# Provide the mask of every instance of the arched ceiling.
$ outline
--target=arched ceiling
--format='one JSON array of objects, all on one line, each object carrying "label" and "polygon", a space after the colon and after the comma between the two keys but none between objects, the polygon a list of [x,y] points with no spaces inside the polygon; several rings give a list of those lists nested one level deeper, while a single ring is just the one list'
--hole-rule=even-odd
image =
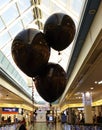
[{"label": "arched ceiling", "polygon": [[[23,29],[31,27],[33,27],[43,31],[43,27],[46,20],[52,13],[57,12],[64,12],[68,14],[72,17],[75,22],[76,26],[77,29],[75,38],[69,47],[62,51],[60,56],[59,56],[57,51],[52,50],[50,61],[59,63],[66,71],[69,77],[73,70],[75,63],[76,62],[79,55],[80,51],[91,25],[93,21],[93,19],[97,11],[97,8],[100,4],[100,12],[98,13],[102,14],[102,2],[99,0],[93,0],[95,1],[89,0],[84,1],[80,0],[47,0],[32,0],[34,1],[26,0],[4,0],[0,2],[0,57],[0,75],[3,74],[8,78],[9,76],[9,80],[13,82],[15,80],[14,84],[20,86],[18,87],[23,87],[19,90],[21,91],[31,98],[32,94],[32,82],[31,78],[26,76],[16,65],[12,59],[11,50],[12,41],[17,34],[19,32]],[[101,76],[102,61],[101,57],[102,57],[101,51],[102,53],[102,27],[100,21],[102,21],[102,18],[97,14],[97,18],[98,25],[97,22],[94,26],[94,28],[97,23],[97,26],[100,31],[97,35],[93,46],[78,72],[75,78],[70,86],[65,92],[62,96],[60,100],[61,106],[72,103],[78,103],[82,102],[82,94],[80,93],[88,91],[92,92],[94,102],[99,100],[101,104],[100,100],[102,97],[101,93],[102,81]],[[4,89],[8,87],[8,86],[3,83],[0,82],[0,92],[0,102],[10,102],[15,103],[15,102],[19,103],[23,103],[24,99],[13,93],[7,89]],[[36,90],[35,92],[35,96],[34,98],[38,104],[41,104],[46,103],[39,95]],[[96,31],[92,31],[91,33],[95,33]],[[98,26],[99,24],[101,28],[101,30]],[[2,78],[0,77],[0,80],[2,82]],[[84,57],[81,54],[80,56]],[[91,43],[90,41],[89,46]],[[87,46],[86,49],[88,50]],[[98,20],[100,17],[99,21]],[[15,98],[16,100],[13,99]],[[57,103],[59,102],[54,102]]]},{"label": "arched ceiling", "polygon": [[[32,28],[36,28],[42,31],[43,31],[43,27],[46,20],[50,15],[56,12],[62,12],[67,14],[72,17],[75,23],[76,27],[77,28],[78,28],[80,20],[81,20],[80,16],[81,16],[83,10],[83,13],[85,9],[87,1],[83,0],[84,1],[80,0],[45,0],[2,0],[4,1],[0,1],[0,52],[4,55],[0,57],[0,61],[1,61],[5,60],[5,64],[7,59],[22,77],[24,81],[28,84],[28,81],[29,77],[28,77],[17,67],[12,58],[11,49],[12,42],[14,38],[21,30],[32,27]],[[58,52],[52,49],[51,52],[50,61],[59,63],[65,70],[66,72],[67,70],[69,58],[73,47],[73,42],[72,42],[69,47],[62,51],[60,56],[59,57]],[[35,93],[35,99],[39,102],[37,103],[41,103],[43,100],[40,98],[38,93]],[[32,84],[30,79],[30,85]],[[12,67],[9,69],[12,70]],[[3,69],[1,65],[0,67]],[[6,66],[6,64],[3,65]]]}]

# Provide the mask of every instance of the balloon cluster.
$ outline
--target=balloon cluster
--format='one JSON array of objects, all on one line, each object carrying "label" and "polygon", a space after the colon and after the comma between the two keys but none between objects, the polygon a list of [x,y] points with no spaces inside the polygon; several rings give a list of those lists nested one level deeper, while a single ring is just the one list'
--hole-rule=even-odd
[{"label": "balloon cluster", "polygon": [[56,13],[52,15],[46,20],[44,27],[44,31],[42,32],[36,29],[30,28],[22,31],[14,38],[11,49],[12,53],[12,56],[16,64],[27,76],[35,78],[34,79],[35,85],[38,92],[42,98],[51,103],[52,102],[56,100],[61,96],[65,89],[66,85],[67,78],[66,77],[66,73],[62,67],[58,64],[52,63],[47,62],[49,61],[50,53],[50,49],[51,47],[57,51],[61,51],[68,47],[73,40],[75,33],[75,25],[71,17],[63,13]]}]

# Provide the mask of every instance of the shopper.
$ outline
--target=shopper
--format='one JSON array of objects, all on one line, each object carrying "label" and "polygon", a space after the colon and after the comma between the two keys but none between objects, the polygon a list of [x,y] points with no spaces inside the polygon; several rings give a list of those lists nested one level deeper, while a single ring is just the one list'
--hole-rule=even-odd
[{"label": "shopper", "polygon": [[21,130],[27,130],[24,124],[21,124],[20,128],[18,129]]}]

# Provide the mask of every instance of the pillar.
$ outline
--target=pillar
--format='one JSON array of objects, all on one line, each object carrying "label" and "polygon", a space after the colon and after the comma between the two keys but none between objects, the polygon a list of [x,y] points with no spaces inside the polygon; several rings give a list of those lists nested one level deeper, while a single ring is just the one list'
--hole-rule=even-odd
[{"label": "pillar", "polygon": [[68,118],[67,116],[68,120],[67,118],[69,124],[70,122],[71,124],[71,119],[72,121],[71,116],[72,111],[71,108],[68,108]]},{"label": "pillar", "polygon": [[98,106],[95,106],[95,112],[96,116],[99,116],[99,111],[100,113]]},{"label": "pillar", "polygon": [[92,123],[93,123],[92,108],[91,104],[92,102],[92,97],[91,93],[87,92],[85,93],[83,93],[83,101],[84,107],[85,119],[85,123],[91,124]]}]

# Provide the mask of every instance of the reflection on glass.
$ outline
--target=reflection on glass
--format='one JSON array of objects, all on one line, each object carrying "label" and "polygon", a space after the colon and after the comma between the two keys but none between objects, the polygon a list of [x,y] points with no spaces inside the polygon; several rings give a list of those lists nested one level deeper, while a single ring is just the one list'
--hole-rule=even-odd
[{"label": "reflection on glass", "polygon": [[17,1],[18,7],[21,13],[25,11],[25,10],[31,6],[30,0],[19,0]]},{"label": "reflection on glass", "polygon": [[0,17],[0,31],[2,31],[5,27]]},{"label": "reflection on glass", "polygon": [[65,6],[68,0],[58,0],[61,2],[62,2]]},{"label": "reflection on glass", "polygon": [[52,1],[46,0],[42,0],[41,3],[42,4],[46,7],[49,7],[50,6],[50,2]]},{"label": "reflection on glass", "polygon": [[19,20],[12,28],[11,27],[9,31],[13,38],[14,37],[23,29],[23,26],[21,22]]},{"label": "reflection on glass", "polygon": [[83,1],[81,0],[71,0],[71,7],[77,14],[81,14],[80,13],[82,6]]},{"label": "reflection on glass", "polygon": [[4,21],[6,24],[7,26],[9,24],[15,19],[19,16],[17,9],[15,4],[14,4],[6,10],[2,15],[2,17]]},{"label": "reflection on glass", "polygon": [[23,19],[23,22],[26,27],[27,25],[28,24],[33,21],[34,17],[33,19],[33,13],[31,9],[29,12],[27,12]]},{"label": "reflection on glass", "polygon": [[[34,16],[34,14],[32,10],[30,10],[30,8],[32,5],[31,1],[35,1],[33,0],[0,0],[0,32],[0,50],[3,51],[4,55],[6,55],[9,60],[16,69],[12,72],[13,74],[12,78],[13,77],[16,81],[16,77],[18,81],[18,84],[20,80],[20,84],[24,84],[24,89],[26,89],[27,90],[25,86],[27,85],[22,81],[21,77],[19,77],[17,78],[18,73],[17,73],[18,71],[23,78],[25,77],[25,76],[23,72],[18,69],[13,60],[12,57],[10,49],[11,43],[11,39],[13,40],[16,35],[23,29],[27,27],[28,27],[29,23],[33,28],[35,23]],[[43,18],[39,19],[39,21],[44,23],[51,14],[55,12],[63,12],[65,11],[69,13],[73,18],[77,26],[79,20],[77,18],[79,18],[78,15],[81,11],[82,6],[85,0],[56,0],[58,1],[52,0],[41,0],[41,5],[36,6],[39,7],[41,9]],[[60,61],[59,65],[60,64],[66,70],[67,70],[67,66],[70,53],[72,46],[63,51],[60,56],[58,56],[58,52],[51,52],[54,54],[51,54],[51,61],[55,62],[55,58],[57,62]],[[37,100],[39,103],[43,102],[42,99],[40,99],[37,95],[33,98],[39,99]],[[4,64],[8,62],[5,59]],[[29,92],[31,96],[31,89]],[[77,17],[76,18],[76,13],[77,13]],[[73,17],[74,15],[75,17]]]},{"label": "reflection on glass", "polygon": [[12,0],[0,0],[0,9],[11,1]]},{"label": "reflection on glass", "polygon": [[53,13],[60,12],[65,12],[63,10],[54,3],[52,5],[52,11]]},{"label": "reflection on glass", "polygon": [[5,55],[7,57],[11,52],[11,42],[10,42],[4,46],[2,50],[2,51]]},{"label": "reflection on glass", "polygon": [[9,36],[8,32],[5,32],[4,34],[0,36],[0,48],[2,48],[10,39],[10,34]]}]

